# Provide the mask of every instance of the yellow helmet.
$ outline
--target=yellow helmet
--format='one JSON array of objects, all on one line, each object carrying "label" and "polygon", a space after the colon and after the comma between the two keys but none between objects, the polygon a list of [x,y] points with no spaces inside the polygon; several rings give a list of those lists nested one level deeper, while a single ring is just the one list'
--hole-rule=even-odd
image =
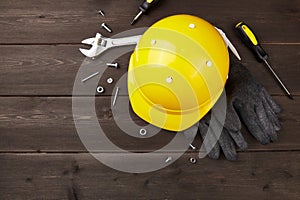
[{"label": "yellow helmet", "polygon": [[134,112],[141,118],[149,123],[164,129],[172,131],[179,131],[187,129],[198,121],[210,110],[222,93],[227,78],[229,67],[229,57],[226,45],[219,33],[210,23],[198,17],[187,15],[175,15],[163,19],[154,24],[144,33],[131,56],[128,71],[128,90],[130,102]]}]

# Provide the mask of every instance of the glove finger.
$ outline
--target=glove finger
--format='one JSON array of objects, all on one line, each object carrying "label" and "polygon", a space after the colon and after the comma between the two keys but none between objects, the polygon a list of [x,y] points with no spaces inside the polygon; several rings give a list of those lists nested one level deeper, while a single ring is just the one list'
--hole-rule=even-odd
[{"label": "glove finger", "polygon": [[272,109],[276,114],[280,113],[281,112],[281,108],[280,107],[273,99],[268,93],[265,88],[262,88],[263,93],[265,98]]},{"label": "glove finger", "polygon": [[271,141],[273,141],[277,140],[277,134],[273,125],[268,118],[262,102],[260,102],[256,105],[255,109],[256,109],[257,118],[259,119],[261,129],[262,129],[264,133],[266,133],[269,137]]},{"label": "glove finger", "polygon": [[248,145],[243,136],[241,132],[239,131],[235,131],[227,130],[229,134],[233,139],[239,148],[244,151],[247,150],[248,146]]},{"label": "glove finger", "polygon": [[219,144],[222,149],[223,152],[227,160],[231,160],[232,161],[237,159],[237,155],[234,143],[230,136],[229,135],[226,129],[224,128],[220,136],[219,140]]},{"label": "glove finger", "polygon": [[[227,130],[237,131],[241,130],[241,122],[235,110],[234,109],[232,104],[230,103],[227,105],[226,116],[224,127],[226,127]],[[216,118],[218,119],[217,115]],[[220,122],[219,119],[218,121]]]},{"label": "glove finger", "polygon": [[218,142],[216,142],[216,140],[213,134],[207,134],[208,130],[208,126],[207,124],[200,121],[199,126],[199,131],[201,136],[203,140],[203,145],[209,158],[214,159],[218,159],[220,155],[220,148]]},{"label": "glove finger", "polygon": [[[232,138],[239,148],[241,148],[243,151],[247,149],[248,145],[240,131],[241,129],[240,121],[236,112],[234,110],[234,112],[236,116],[236,120],[235,117],[230,119],[229,121],[229,119],[225,121],[225,125],[223,128],[224,129],[225,129]],[[231,117],[232,117],[231,113],[230,115],[227,115],[226,118]],[[237,125],[235,127],[234,124],[233,119],[234,119]],[[229,122],[233,124],[229,125],[226,126],[226,122],[227,124]],[[219,126],[222,126],[222,124],[218,121]],[[232,129],[226,128],[228,127],[232,127]]]},{"label": "glove finger", "polygon": [[267,116],[273,125],[275,130],[275,131],[279,131],[281,129],[281,125],[277,116],[274,112],[272,108],[270,106],[265,98],[262,98],[263,104],[264,107],[266,112]]},{"label": "glove finger", "polygon": [[249,105],[243,104],[238,100],[235,100],[233,106],[234,104],[234,107],[240,117],[242,121],[245,125],[249,131],[261,144],[265,144],[270,143],[270,139],[267,134],[263,132],[259,125],[260,124],[253,107]]}]

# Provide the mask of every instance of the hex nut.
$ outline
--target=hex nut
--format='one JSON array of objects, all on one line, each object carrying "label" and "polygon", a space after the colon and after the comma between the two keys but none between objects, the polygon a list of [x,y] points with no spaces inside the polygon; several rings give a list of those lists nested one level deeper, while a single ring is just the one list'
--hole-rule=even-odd
[{"label": "hex nut", "polygon": [[112,78],[108,78],[107,81],[107,83],[111,84],[112,82],[113,84],[113,79]]}]

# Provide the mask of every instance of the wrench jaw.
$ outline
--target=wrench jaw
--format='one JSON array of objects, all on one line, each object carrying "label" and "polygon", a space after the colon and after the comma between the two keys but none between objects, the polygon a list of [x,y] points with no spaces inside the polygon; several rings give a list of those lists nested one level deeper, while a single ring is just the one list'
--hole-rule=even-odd
[{"label": "wrench jaw", "polygon": [[87,38],[89,39],[85,39],[80,42],[83,44],[90,45],[94,45],[93,44],[95,40],[95,38]]},{"label": "wrench jaw", "polygon": [[[103,39],[101,34],[97,33],[95,37],[94,38],[90,38],[86,39],[81,42],[82,44],[91,45],[93,46],[89,49],[87,49],[79,48],[80,52],[87,57],[93,58],[94,57],[98,55],[103,51],[105,50],[106,41]],[[102,47],[103,46],[105,47]]]},{"label": "wrench jaw", "polygon": [[127,37],[119,38],[115,38],[115,39],[103,37],[100,33],[97,33],[95,37],[82,40],[81,44],[91,45],[93,46],[89,49],[85,49],[79,48],[80,52],[86,56],[91,58],[95,57],[99,55],[108,49],[112,48],[113,47],[131,45],[136,45],[139,41],[141,37],[141,35],[136,35]]},{"label": "wrench jaw", "polygon": [[96,54],[92,54],[91,49],[88,50],[86,49],[79,48],[80,52],[87,57],[91,58],[96,56],[94,55]]}]

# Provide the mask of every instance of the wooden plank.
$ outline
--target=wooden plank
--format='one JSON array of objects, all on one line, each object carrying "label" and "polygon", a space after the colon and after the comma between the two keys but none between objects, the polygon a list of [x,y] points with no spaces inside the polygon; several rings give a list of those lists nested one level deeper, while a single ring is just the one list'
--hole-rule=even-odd
[{"label": "wooden plank", "polygon": [[[0,154],[1,163],[0,168],[0,191],[1,199],[206,199],[217,200],[222,199],[226,200],[237,199],[251,200],[255,199],[292,200],[300,198],[300,177],[299,170],[300,154],[296,152],[262,152],[258,153],[242,153],[238,162],[219,160],[201,159],[195,164],[188,163],[189,158],[194,154],[186,154],[174,163],[163,169],[154,172],[143,174],[133,174],[116,171],[102,164],[87,154]],[[126,154],[115,157],[116,163],[126,158]]]},{"label": "wooden plank", "polygon": [[[72,95],[73,84],[78,70],[84,58],[78,50],[79,46],[75,45],[69,46],[62,45],[56,46],[49,45],[43,46],[38,45],[28,46],[0,46],[0,58],[1,62],[0,83],[0,95],[65,95]],[[298,67],[300,54],[300,50],[299,45],[265,45],[265,48],[271,56],[270,60],[278,74],[293,94],[300,94],[300,87],[298,75],[300,74],[300,68]],[[263,64],[257,62],[253,55],[245,46],[237,46],[245,64],[248,68],[267,89],[271,93],[277,95],[284,95],[284,93],[271,74]],[[130,54],[126,54],[118,59],[120,66],[118,70],[112,68],[108,68],[100,81],[101,84],[105,86],[107,95],[111,94],[113,85],[106,85],[106,78],[111,77],[117,80],[127,71],[127,67],[129,60]]]},{"label": "wooden plank", "polygon": [[[31,0],[20,1],[16,0],[2,0],[0,3],[0,23],[1,21],[0,40],[0,44],[23,43],[78,43],[84,38],[91,36],[100,31],[107,35],[111,35],[104,31],[100,27],[100,23],[105,22],[109,24],[115,33],[121,32],[134,27],[128,24],[138,11],[139,1],[131,1],[117,0],[113,1],[107,0],[98,1],[72,0],[65,1]],[[186,1],[175,0],[169,1],[161,2],[159,6],[151,11],[147,17],[143,16],[135,27],[149,26],[161,18],[171,15],[181,13],[193,14],[202,17],[215,24],[223,28],[231,34],[233,33],[233,26],[237,23],[242,20],[250,24],[255,30],[263,43],[299,43],[299,39],[300,27],[296,25],[299,21],[299,10],[300,4],[299,0],[294,0],[287,2],[279,0],[266,1],[256,0],[250,1],[242,0],[226,1],[210,0],[202,1],[194,0]],[[100,9],[105,10],[106,17],[100,17],[96,11]]]},{"label": "wooden plank", "polygon": [[[12,97],[8,98],[1,98],[0,109],[0,133],[1,137],[0,144],[0,152],[26,152],[30,151],[59,152],[84,152],[86,151],[79,139],[74,125],[72,113],[72,102],[70,97],[21,97]],[[98,119],[105,132],[109,139],[122,149],[133,151],[150,151],[162,148],[172,140],[175,134],[164,130],[151,138],[143,139],[135,138],[127,135],[115,124],[110,105],[110,97],[102,97],[96,99],[96,107]],[[299,118],[300,98],[296,97],[294,102],[285,97],[275,97],[275,100],[282,106],[283,111],[279,118],[282,123],[282,129],[279,133],[279,141],[268,145],[261,145],[250,136],[246,137],[249,143],[249,151],[280,150],[300,150],[300,142],[298,132],[300,128]],[[148,125],[130,111],[133,121],[141,126]],[[129,116],[122,119],[126,125],[130,126]],[[195,142],[199,148],[201,144],[201,139],[196,137]],[[138,135],[139,128],[135,131]],[[248,135],[246,131],[243,135]],[[85,118],[89,118],[88,114]]]}]

